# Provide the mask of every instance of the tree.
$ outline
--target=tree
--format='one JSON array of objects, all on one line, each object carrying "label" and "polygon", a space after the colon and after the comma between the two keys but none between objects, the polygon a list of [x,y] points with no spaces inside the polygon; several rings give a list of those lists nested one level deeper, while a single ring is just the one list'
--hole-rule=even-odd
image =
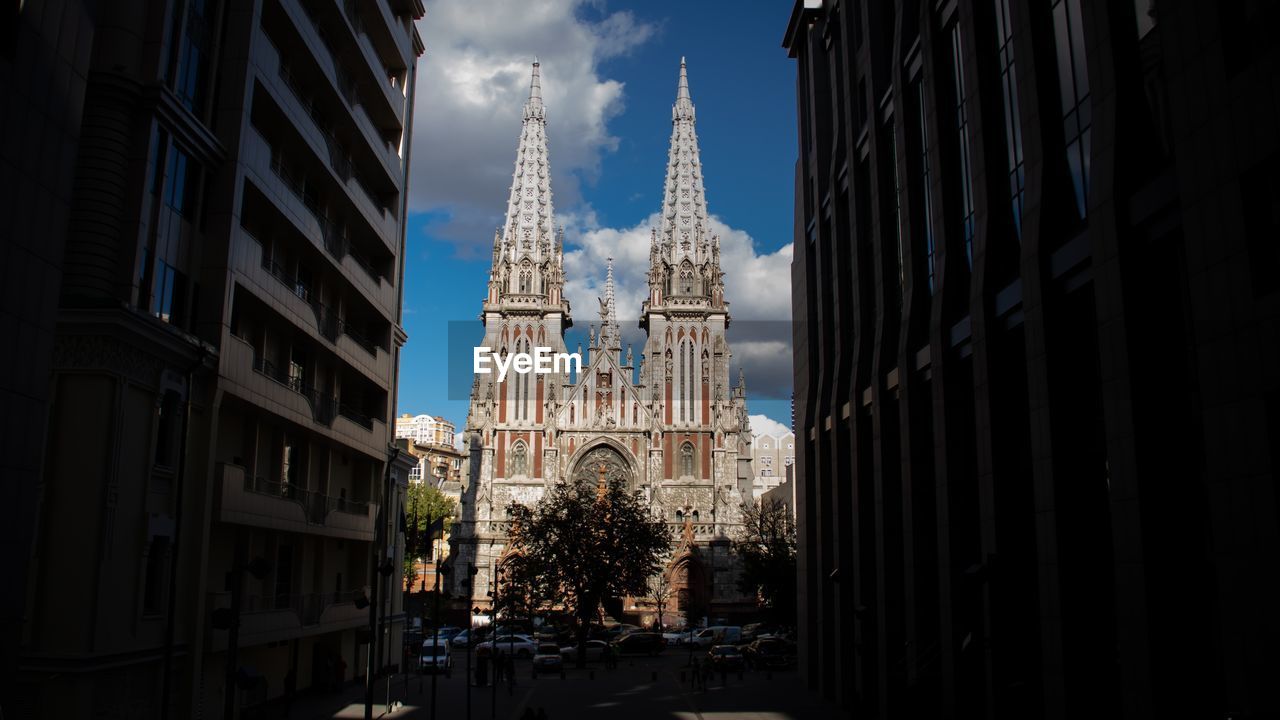
[{"label": "tree", "polygon": [[441,536],[442,530],[456,514],[456,502],[437,488],[425,482],[409,483],[406,499],[406,549],[404,561],[404,572],[407,588],[412,591],[416,582],[416,563],[432,552],[434,538]]},{"label": "tree", "polygon": [[660,628],[664,627],[664,615],[667,604],[673,593],[671,584],[664,569],[659,569],[650,579],[648,587],[648,597],[654,601],[657,618],[657,623]]},{"label": "tree", "polygon": [[615,483],[603,492],[586,484],[561,482],[532,509],[517,505],[510,508],[514,521],[510,534],[513,547],[518,547],[530,571],[528,580],[542,596],[557,599],[576,620],[580,667],[584,662],[588,626],[597,615],[604,600],[611,597],[640,596],[647,591],[647,582],[657,569],[660,558],[670,549],[671,537],[666,523],[643,507],[638,497]]},{"label": "tree", "polygon": [[742,571],[738,580],[739,590],[755,595],[762,608],[766,609],[776,622],[790,624],[794,622],[796,603],[796,530],[794,521],[786,504],[775,500],[762,500],[757,504],[749,506],[744,509],[742,530],[733,542],[733,549],[742,562]]}]

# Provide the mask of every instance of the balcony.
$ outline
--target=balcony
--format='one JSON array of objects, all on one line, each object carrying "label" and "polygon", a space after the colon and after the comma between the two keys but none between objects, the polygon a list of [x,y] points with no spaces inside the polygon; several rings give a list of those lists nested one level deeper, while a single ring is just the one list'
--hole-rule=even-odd
[{"label": "balcony", "polygon": [[324,249],[353,285],[362,292],[370,302],[390,316],[394,298],[394,288],[386,277],[376,269],[366,254],[352,247],[349,233],[324,213],[314,192],[277,162],[273,161],[272,148],[257,131],[252,129],[243,136],[242,156],[249,167],[255,190],[264,197],[272,199],[279,213],[293,222],[300,234]]},{"label": "balcony", "polygon": [[[359,627],[368,622],[368,612],[355,607],[354,600],[362,591],[346,591],[341,593],[307,593],[270,596],[243,595],[241,599],[239,642],[242,647]],[[231,593],[226,591],[208,593],[207,611],[211,617],[214,610],[231,607]],[[227,632],[215,631],[210,634],[211,650],[216,652],[226,650]]]},{"label": "balcony", "polygon": [[373,458],[385,458],[387,437],[385,422],[378,418],[373,418],[333,400],[331,395],[308,388],[306,384],[290,380],[288,373],[259,358],[252,344],[234,334],[225,336],[219,363],[219,372],[231,393],[251,404],[300,426],[306,427]]},{"label": "balcony", "polygon": [[330,496],[290,484],[248,477],[242,467],[225,463],[219,465],[221,483],[219,521],[292,532],[321,535],[363,541],[374,540],[377,504]]}]

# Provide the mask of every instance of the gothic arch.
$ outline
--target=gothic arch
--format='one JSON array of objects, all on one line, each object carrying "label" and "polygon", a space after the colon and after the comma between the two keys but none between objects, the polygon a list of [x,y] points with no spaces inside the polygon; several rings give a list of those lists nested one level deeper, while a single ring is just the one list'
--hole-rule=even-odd
[{"label": "gothic arch", "polygon": [[598,467],[592,466],[592,462],[598,460],[608,466],[607,477],[610,482],[623,482],[628,490],[635,490],[642,480],[640,469],[634,457],[625,445],[609,437],[597,438],[577,449],[570,457],[568,464],[570,469],[568,478],[570,482],[589,482],[594,487],[598,479]]}]

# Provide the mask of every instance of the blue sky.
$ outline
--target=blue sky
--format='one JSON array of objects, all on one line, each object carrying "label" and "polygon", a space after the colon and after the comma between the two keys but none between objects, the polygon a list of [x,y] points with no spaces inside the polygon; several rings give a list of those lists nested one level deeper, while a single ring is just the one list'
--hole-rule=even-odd
[{"label": "blue sky", "polygon": [[441,414],[463,428],[467,407],[465,398],[449,397],[446,380],[449,353],[470,353],[470,347],[450,347],[448,322],[475,321],[485,292],[493,230],[502,223],[532,58],[540,57],[546,103],[556,222],[566,225],[566,287],[577,323],[567,339],[571,349],[586,331],[604,273],[604,256],[614,256],[619,285],[619,318],[630,341],[642,341],[636,322],[648,250],[648,224],[659,207],[680,57],[687,57],[709,208],[722,238],[728,296],[734,321],[728,336],[737,360],[746,369],[750,412],[790,424],[789,270],[796,149],[794,67],[779,44],[792,4],[783,0],[751,2],[595,2],[583,0],[427,0],[427,14],[418,24],[428,50],[420,61],[413,145],[404,324],[409,337],[401,358],[398,412]]}]

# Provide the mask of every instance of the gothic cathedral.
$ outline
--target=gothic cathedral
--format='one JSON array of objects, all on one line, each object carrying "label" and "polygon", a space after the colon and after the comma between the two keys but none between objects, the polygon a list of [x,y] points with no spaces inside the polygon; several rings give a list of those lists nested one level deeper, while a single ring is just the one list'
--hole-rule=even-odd
[{"label": "gothic cathedral", "polygon": [[[487,607],[494,571],[503,561],[510,503],[533,505],[553,483],[584,480],[594,485],[602,465],[610,480],[632,488],[673,527],[674,543],[662,577],[670,593],[663,612],[668,623],[695,607],[716,617],[754,605],[738,591],[730,543],[740,525],[743,500],[751,498],[750,442],[744,380],[730,387],[731,352],[725,335],[730,319],[720,262],[719,238],[710,231],[686,67],[682,58],[672,124],[660,228],[652,228],[647,296],[638,322],[648,337],[638,363],[629,345],[624,354],[615,309],[612,263],[607,267],[605,298],[599,300],[599,327],[592,326],[580,373],[539,374],[477,375],[472,388],[465,439],[469,446],[468,482],[462,498],[461,517],[451,536],[454,596],[465,595],[464,569],[471,562],[478,569],[468,606]],[[554,227],[545,116],[538,63],[534,61],[530,96],[526,103],[504,227],[495,232],[488,294],[483,305],[484,345],[500,356],[545,347],[565,353],[564,331],[572,325],[569,302],[564,298],[563,231]],[[654,598],[628,598],[622,611],[633,620],[649,621],[655,614]]]}]

